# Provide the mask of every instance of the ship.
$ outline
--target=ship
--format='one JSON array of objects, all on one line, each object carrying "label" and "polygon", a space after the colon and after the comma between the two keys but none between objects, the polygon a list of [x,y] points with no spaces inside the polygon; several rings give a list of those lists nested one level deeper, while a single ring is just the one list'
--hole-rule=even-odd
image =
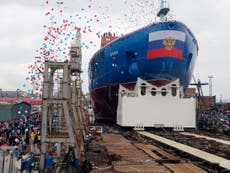
[{"label": "ship", "polygon": [[169,10],[169,8],[165,0],[162,0],[161,4],[161,8],[157,14],[160,18],[160,22],[152,23],[131,33],[118,37],[114,34],[110,33],[105,33],[101,39],[101,47],[93,56],[90,60],[88,72],[89,80],[89,91],[96,120],[116,121],[116,114],[118,102],[118,96],[119,84],[129,89],[134,89],[137,79],[140,78],[153,84],[159,86],[164,85],[179,78],[180,84],[183,88],[187,88],[191,79],[198,54],[198,43],[190,29],[184,24],[178,21],[166,21],[165,17]]}]

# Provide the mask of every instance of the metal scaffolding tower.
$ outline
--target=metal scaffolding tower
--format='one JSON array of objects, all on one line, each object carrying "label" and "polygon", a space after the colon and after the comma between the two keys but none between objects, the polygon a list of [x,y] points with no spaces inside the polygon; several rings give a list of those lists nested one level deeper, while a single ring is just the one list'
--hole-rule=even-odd
[{"label": "metal scaffolding tower", "polygon": [[[65,171],[67,170],[71,172],[78,172],[81,164],[84,158],[84,144],[86,124],[87,107],[81,87],[82,82],[80,77],[81,73],[81,50],[80,46],[81,42],[80,37],[81,37],[79,28],[77,31],[75,42],[71,47],[70,53],[71,55],[70,62],[45,62],[45,64],[43,94],[42,115],[42,141],[41,145],[40,168],[41,172],[45,172],[48,170],[55,173]],[[51,156],[53,160],[52,166],[48,166],[47,162]]]},{"label": "metal scaffolding tower", "polygon": [[209,95],[211,98],[212,94],[212,83],[213,75],[210,75],[208,76],[209,80]]}]

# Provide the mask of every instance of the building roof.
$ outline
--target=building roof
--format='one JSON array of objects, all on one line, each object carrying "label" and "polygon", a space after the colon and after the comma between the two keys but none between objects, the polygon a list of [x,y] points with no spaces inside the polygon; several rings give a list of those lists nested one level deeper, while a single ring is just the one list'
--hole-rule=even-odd
[{"label": "building roof", "polygon": [[19,97],[38,97],[34,94],[23,91],[19,90],[13,91],[3,91],[1,88],[0,90],[0,97],[16,98]]}]

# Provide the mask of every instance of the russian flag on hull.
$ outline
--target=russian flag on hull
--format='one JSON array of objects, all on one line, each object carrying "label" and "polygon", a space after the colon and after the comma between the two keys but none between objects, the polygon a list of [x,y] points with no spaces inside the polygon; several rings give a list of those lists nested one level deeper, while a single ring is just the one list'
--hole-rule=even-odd
[{"label": "russian flag on hull", "polygon": [[149,34],[149,42],[147,55],[147,59],[153,59],[157,58],[170,57],[175,58],[181,60],[183,57],[183,53],[185,38],[185,33],[180,31],[162,30],[164,31],[160,31],[152,32]]}]

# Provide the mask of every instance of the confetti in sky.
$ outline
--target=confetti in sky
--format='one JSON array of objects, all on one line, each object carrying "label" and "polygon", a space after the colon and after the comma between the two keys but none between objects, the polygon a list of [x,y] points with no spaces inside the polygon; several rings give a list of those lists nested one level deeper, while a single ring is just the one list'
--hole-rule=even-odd
[{"label": "confetti in sky", "polygon": [[[81,48],[84,50],[100,49],[98,44],[103,33],[109,31],[118,35],[125,34],[132,31],[154,22],[156,22],[156,14],[159,7],[159,4],[152,0],[120,0],[118,4],[117,1],[109,1],[105,2],[101,0],[87,0],[86,5],[79,7],[75,12],[71,14],[65,11],[69,8],[64,1],[58,0],[54,3],[53,1],[45,0],[41,6],[44,10],[44,16],[48,19],[49,23],[44,23],[43,28],[45,31],[45,35],[40,38],[44,41],[39,48],[35,51],[34,64],[28,66],[28,77],[26,77],[26,83],[22,86],[27,89],[29,84],[33,88],[28,90],[40,97],[42,96],[44,63],[46,61],[62,61],[70,59],[70,49],[71,43],[74,40],[77,27],[81,27],[82,41]],[[73,0],[72,3],[76,3],[78,2]],[[172,13],[170,17],[173,17]]]}]

